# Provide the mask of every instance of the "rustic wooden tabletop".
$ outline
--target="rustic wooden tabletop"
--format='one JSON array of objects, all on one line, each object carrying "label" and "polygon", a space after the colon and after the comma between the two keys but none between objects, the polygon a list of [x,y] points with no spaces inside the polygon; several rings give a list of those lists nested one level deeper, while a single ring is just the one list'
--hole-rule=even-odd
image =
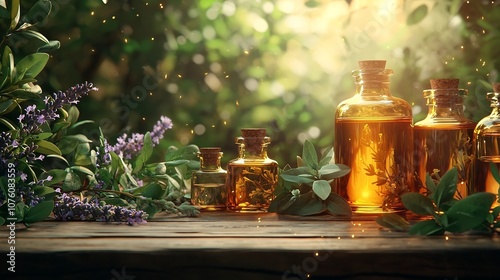
[{"label": "rustic wooden tabletop", "polygon": [[[352,220],[335,220],[333,216],[298,217],[284,216],[268,213],[203,213],[194,218],[182,218],[164,215],[159,215],[147,223],[133,226],[98,222],[68,222],[46,221],[38,223],[27,229],[23,229],[18,225],[15,232],[15,273],[9,272],[5,266],[0,273],[1,279],[161,279],[481,279],[499,279],[500,238],[495,236],[450,235],[435,237],[415,237],[402,232],[392,232],[381,228],[373,221],[373,217],[356,217]],[[11,245],[7,244],[9,229],[3,226],[0,230],[2,240],[0,250],[6,260]]]}]

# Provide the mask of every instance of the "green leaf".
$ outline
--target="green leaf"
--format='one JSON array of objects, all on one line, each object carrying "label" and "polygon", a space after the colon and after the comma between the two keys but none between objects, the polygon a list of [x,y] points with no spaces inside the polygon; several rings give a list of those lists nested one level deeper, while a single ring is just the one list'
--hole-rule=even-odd
[{"label": "green leaf", "polygon": [[314,8],[320,6],[321,3],[315,0],[309,0],[305,2],[305,6],[309,8]]},{"label": "green leaf", "polygon": [[48,0],[40,0],[35,3],[27,13],[22,17],[20,22],[23,23],[28,23],[32,25],[34,25],[43,21],[47,18],[50,13],[52,7],[52,3]]},{"label": "green leaf", "polygon": [[411,227],[410,226],[409,222],[399,215],[394,213],[385,213],[375,219],[376,222],[380,225],[389,229],[397,231],[407,231]]},{"label": "green leaf", "polygon": [[432,194],[431,198],[433,198],[438,208],[441,209],[441,205],[451,200],[454,196],[456,192],[456,187],[458,179],[458,170],[454,167],[446,172],[440,180],[437,186],[435,193]]},{"label": "green leaf", "polygon": [[490,214],[489,212],[492,205],[496,198],[496,195],[488,192],[481,192],[470,195],[454,204],[449,210],[445,212],[448,218],[448,227],[445,229],[451,232],[462,232],[470,230],[478,226],[484,222]]},{"label": "green leaf", "polygon": [[498,168],[497,168],[495,163],[491,162],[490,161],[489,168],[491,173],[493,177],[496,181],[499,185],[500,183],[500,174]]},{"label": "green leaf", "polygon": [[11,20],[10,29],[13,30],[17,25],[19,21],[20,15],[20,0],[11,0],[10,13],[11,11]]},{"label": "green leaf", "polygon": [[32,140],[43,140],[48,138],[52,136],[53,134],[49,132],[44,132],[34,135],[31,136]]},{"label": "green leaf", "polygon": [[62,156],[54,154],[50,155],[48,155],[45,157],[50,158],[56,158],[63,161],[68,166],[70,165],[68,161]]},{"label": "green leaf", "polygon": [[49,42],[43,45],[37,49],[37,52],[48,52],[59,49],[61,44],[60,43],[59,41],[55,40],[50,40]]},{"label": "green leaf", "polygon": [[33,188],[34,193],[40,197],[44,197],[45,199],[43,200],[52,200],[56,195],[57,194],[53,188],[44,186],[37,186]]},{"label": "green leaf", "polygon": [[[30,100],[35,100],[41,97],[39,95],[40,92],[36,91],[38,90],[38,86],[34,86],[33,88],[27,89],[17,89],[8,93],[14,98]],[[35,92],[33,90],[34,88]]]},{"label": "green leaf", "polygon": [[290,199],[292,196],[290,192],[283,192],[275,197],[275,198],[270,204],[267,210],[268,212],[273,213],[277,213],[281,212],[281,210],[286,204]]},{"label": "green leaf", "polygon": [[4,218],[0,216],[0,226],[4,224],[5,223],[5,219]]},{"label": "green leaf", "polygon": [[409,230],[409,234],[414,235],[441,235],[445,233],[444,227],[443,227],[439,225],[433,220],[424,220],[426,221],[422,221],[418,222],[412,226]]},{"label": "green leaf", "polygon": [[306,140],[303,146],[302,159],[306,165],[307,166],[315,170],[317,170],[318,166],[318,159],[316,151],[314,145],[308,140]]},{"label": "green leaf", "polygon": [[437,189],[437,187],[434,181],[428,172],[427,174],[426,172],[426,186],[428,190],[429,190],[433,197]]},{"label": "green leaf", "polygon": [[199,150],[198,146],[194,145],[187,145],[178,149],[175,147],[169,147],[169,149],[166,155],[165,156],[165,161],[167,162],[179,159],[188,159],[197,160],[197,155],[199,151]]},{"label": "green leaf", "polygon": [[321,199],[319,199],[312,191],[307,193],[299,195],[292,204],[281,212],[282,214],[286,214],[304,216],[313,215],[318,214],[326,210],[326,206]]},{"label": "green leaf", "polygon": [[18,222],[19,222],[23,221],[25,214],[25,208],[27,208],[24,202],[20,201],[22,202],[18,202],[15,207],[15,214],[17,221]]},{"label": "green leaf", "polygon": [[50,43],[48,39],[43,35],[40,33],[36,31],[30,30],[24,30],[18,34],[21,35],[24,37],[29,37],[34,38],[46,44],[48,44]]},{"label": "green leaf", "polygon": [[134,163],[133,173],[136,173],[140,171],[143,167],[146,162],[151,156],[153,152],[153,145],[150,134],[148,131],[144,136],[143,145],[142,149],[138,155]]},{"label": "green leaf", "polygon": [[14,101],[15,100],[9,99],[8,100],[1,102],[0,103],[0,114],[8,113],[8,112],[12,111],[13,107],[14,109],[16,105]]},{"label": "green leaf", "polygon": [[49,176],[53,177],[51,178],[53,179],[49,181],[44,184],[46,186],[50,186],[64,181],[68,172],[66,170],[58,169],[52,169],[42,173],[41,178],[41,179],[45,179]]},{"label": "green leaf", "polygon": [[48,217],[51,214],[54,207],[54,201],[44,201],[29,209],[29,210],[26,214],[24,219],[24,223],[29,224],[41,221]]},{"label": "green leaf", "polygon": [[121,198],[115,197],[112,197],[104,199],[104,202],[109,205],[124,206],[129,206],[129,203],[125,200]]},{"label": "green leaf", "polygon": [[346,200],[342,197],[339,195],[335,193],[330,193],[330,194],[326,201],[327,203],[327,210],[329,214],[336,215],[351,216],[352,214],[352,210],[350,206]]},{"label": "green leaf", "polygon": [[34,53],[26,56],[17,63],[16,68],[18,74],[22,78],[35,78],[43,69],[47,63],[49,58],[49,55],[45,53]]},{"label": "green leaf", "polygon": [[89,169],[83,166],[72,166],[70,169],[74,171],[80,172],[80,173],[91,176],[92,178],[94,175],[94,173]]},{"label": "green leaf", "polygon": [[66,175],[62,186],[62,190],[65,192],[69,192],[78,190],[81,188],[82,184],[80,179],[78,175],[71,171],[68,171]]},{"label": "green leaf", "polygon": [[[77,107],[75,106],[71,106],[68,111],[68,116],[67,121],[71,123],[71,124],[75,124],[77,121],[80,115],[80,113]],[[81,134],[80,134],[78,135],[83,135]]]},{"label": "green leaf", "polygon": [[333,156],[333,148],[330,148],[324,152],[324,154],[321,159],[319,163],[319,166],[323,166],[331,163]]},{"label": "green leaf", "polygon": [[142,196],[155,199],[160,199],[164,191],[161,185],[156,183],[152,183],[145,186],[141,194]]},{"label": "green leaf", "polygon": [[302,183],[310,185],[311,184],[315,181],[312,175],[306,174],[302,175],[304,176],[296,175],[281,174],[280,176],[286,181],[291,182],[298,184],[300,184]]},{"label": "green leaf", "polygon": [[426,5],[424,4],[422,4],[414,10],[411,13],[408,17],[406,23],[408,25],[413,25],[418,23],[422,21],[426,16],[428,12],[428,9]]},{"label": "green leaf", "polygon": [[9,130],[16,130],[15,126],[7,119],[0,117],[0,124],[1,124],[5,125],[8,129]]},{"label": "green leaf", "polygon": [[35,143],[39,146],[38,147],[35,151],[36,152],[47,155],[53,154],[62,155],[61,151],[60,150],[56,145],[51,142],[44,140],[40,140]]},{"label": "green leaf", "polygon": [[312,188],[314,192],[317,196],[323,200],[326,200],[329,196],[331,192],[331,188],[328,182],[324,180],[317,180],[313,182],[313,184]]},{"label": "green leaf", "polygon": [[341,177],[347,175],[350,171],[351,170],[348,166],[341,164],[329,164],[322,166],[318,171],[320,179],[326,180],[330,180]]},{"label": "green leaf", "polygon": [[55,123],[54,124],[54,125],[52,129],[52,133],[53,131],[54,133],[60,131],[62,129],[67,128],[72,124],[66,121],[60,121]]},{"label": "green leaf", "polygon": [[413,192],[409,192],[411,193],[406,193],[401,196],[402,203],[407,209],[418,215],[432,215],[432,216],[436,215],[435,210],[433,203],[431,199],[419,193]]}]

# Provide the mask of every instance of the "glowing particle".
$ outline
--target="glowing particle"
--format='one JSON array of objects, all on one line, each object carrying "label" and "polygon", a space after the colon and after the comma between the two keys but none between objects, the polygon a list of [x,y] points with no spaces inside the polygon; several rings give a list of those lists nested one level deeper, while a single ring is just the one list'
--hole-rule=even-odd
[{"label": "glowing particle", "polygon": [[464,49],[464,46],[462,44],[461,49]]},{"label": "glowing particle", "polygon": [[446,235],[445,240],[448,241],[449,239],[448,235],[447,237]]},{"label": "glowing particle", "polygon": [[244,53],[248,55],[249,53],[249,51],[245,50]]},{"label": "glowing particle", "polygon": [[112,16],[113,21],[115,18],[116,20],[116,16]]},{"label": "glowing particle", "polygon": [[226,75],[225,78],[229,78],[229,75]]},{"label": "glowing particle", "polygon": [[102,23],[106,23],[106,20],[103,20]]},{"label": "glowing particle", "polygon": [[91,16],[94,16],[95,14],[93,10],[91,13]]},{"label": "glowing particle", "polygon": [[180,78],[182,78],[182,75],[180,74],[176,75]]},{"label": "glowing particle", "polygon": [[124,40],[125,43],[128,43],[128,39],[126,37]]},{"label": "glowing particle", "polygon": [[354,233],[351,237],[352,238],[356,237],[355,236]]},{"label": "glowing particle", "polygon": [[319,252],[318,254],[316,251],[315,256],[319,256]]},{"label": "glowing particle", "polygon": [[154,37],[151,37],[151,40],[154,41],[155,40]]},{"label": "glowing particle", "polygon": [[147,119],[144,117],[141,119],[144,121]]},{"label": "glowing particle", "polygon": [[339,240],[342,238],[339,236],[338,239]]},{"label": "glowing particle", "polygon": [[148,94],[151,96],[154,94],[151,92]]},{"label": "glowing particle", "polygon": [[239,106],[239,101],[237,99],[236,103],[236,106]]}]

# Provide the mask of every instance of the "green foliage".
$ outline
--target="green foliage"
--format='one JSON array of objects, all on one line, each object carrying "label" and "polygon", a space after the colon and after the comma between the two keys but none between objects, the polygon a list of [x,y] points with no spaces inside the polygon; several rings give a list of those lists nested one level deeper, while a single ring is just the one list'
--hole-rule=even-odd
[{"label": "green foliage", "polygon": [[380,225],[394,230],[403,231],[408,230],[410,234],[417,235],[441,235],[446,232],[457,233],[470,232],[491,233],[499,226],[496,220],[500,211],[500,207],[495,207],[490,214],[490,210],[496,199],[496,195],[491,193],[483,192],[475,193],[457,201],[453,197],[456,191],[456,185],[458,177],[458,172],[456,168],[451,168],[440,180],[436,186],[430,176],[427,176],[427,188],[432,191],[429,196],[418,193],[407,193],[402,196],[402,202],[407,209],[415,214],[432,218],[417,222],[411,226],[406,220],[396,214],[392,213],[385,214],[375,219]]},{"label": "green foliage", "polygon": [[[193,145],[177,148],[173,146],[167,149],[164,162],[149,163],[154,151],[154,145],[149,132],[144,135],[137,155],[126,158],[111,151],[100,127],[96,127],[91,120],[79,121],[80,111],[74,104],[79,100],[63,101],[67,96],[49,96],[43,93],[36,79],[48,63],[49,55],[41,52],[59,48],[59,42],[49,40],[34,28],[46,22],[52,7],[51,1],[39,0],[21,17],[20,1],[6,1],[0,8],[0,121],[1,131],[0,154],[2,158],[0,172],[0,224],[4,223],[7,217],[15,216],[17,221],[29,225],[46,219],[60,203],[61,196],[59,192],[90,200],[99,199],[100,206],[113,205],[145,212],[144,218],[150,218],[160,211],[165,211],[182,216],[193,216],[199,213],[197,208],[185,203],[192,171],[200,165],[195,158],[199,147]],[[50,102],[63,102],[61,106],[56,107],[58,111],[50,113],[48,107]],[[24,120],[28,114],[28,107],[37,119]],[[86,132],[98,133],[98,139],[90,139]],[[82,217],[69,216],[74,220]]]},{"label": "green foliage", "polygon": [[330,149],[319,162],[315,147],[310,141],[306,140],[303,147],[302,157],[297,157],[298,166],[295,168],[286,167],[281,173],[278,182],[278,186],[275,191],[276,198],[272,202],[267,211],[275,213],[304,216],[319,214],[325,212],[334,215],[352,215],[352,211],[346,200],[337,194],[332,192],[330,184],[334,179],[346,175],[350,170],[347,166],[340,164],[330,164],[334,150]]}]

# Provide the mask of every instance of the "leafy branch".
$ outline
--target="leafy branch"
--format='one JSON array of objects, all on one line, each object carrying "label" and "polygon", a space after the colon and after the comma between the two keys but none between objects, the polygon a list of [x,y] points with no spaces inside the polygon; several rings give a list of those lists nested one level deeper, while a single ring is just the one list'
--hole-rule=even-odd
[{"label": "leafy branch", "polygon": [[325,212],[334,215],[344,215],[349,216],[353,214],[350,206],[344,198],[332,191],[330,184],[334,179],[344,176],[350,172],[350,168],[341,164],[334,164],[330,163],[333,155],[333,149],[329,149],[319,160],[314,144],[306,140],[303,147],[302,157],[297,156],[297,168],[292,168],[287,165],[282,171],[278,180],[278,185],[275,190],[276,197],[269,207],[268,211],[283,214],[305,216],[319,214]]},{"label": "leafy branch", "polygon": [[[458,200],[454,198],[456,192],[458,177],[458,172],[457,168],[452,168],[444,174],[436,184],[429,174],[427,174],[426,183],[428,189],[430,193],[429,196],[414,192],[402,194],[402,202],[407,209],[417,215],[424,217],[424,220],[417,222],[412,225],[407,221],[396,214],[390,213],[385,214],[377,218],[376,222],[382,226],[399,231],[407,231],[411,234],[418,235],[441,235],[446,232],[457,233],[461,233],[471,231],[485,233],[490,233],[500,227],[496,220],[500,212],[500,206],[495,207],[491,212],[490,209],[497,198],[495,194],[486,192],[479,192]],[[494,177],[500,181],[500,176]]]}]

